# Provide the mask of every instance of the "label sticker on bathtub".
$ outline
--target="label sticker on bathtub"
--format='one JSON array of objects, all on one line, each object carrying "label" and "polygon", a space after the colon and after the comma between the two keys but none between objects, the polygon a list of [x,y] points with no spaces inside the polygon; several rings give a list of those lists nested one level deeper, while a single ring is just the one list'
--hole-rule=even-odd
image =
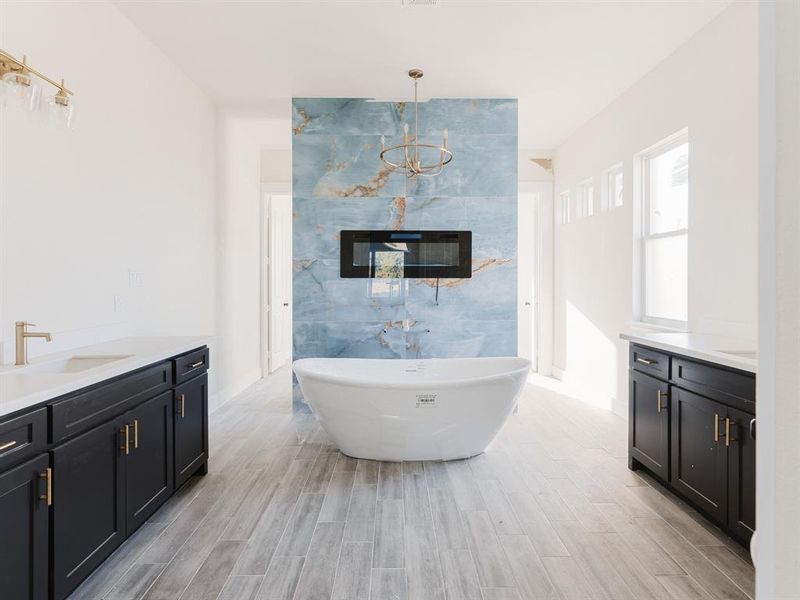
[{"label": "label sticker on bathtub", "polygon": [[435,408],[436,404],[436,394],[416,394],[416,408],[425,407],[431,407]]}]

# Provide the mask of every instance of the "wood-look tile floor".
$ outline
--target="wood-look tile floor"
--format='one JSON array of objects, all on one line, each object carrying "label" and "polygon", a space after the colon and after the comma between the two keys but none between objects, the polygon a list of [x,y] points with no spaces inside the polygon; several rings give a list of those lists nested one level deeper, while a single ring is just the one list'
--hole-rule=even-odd
[{"label": "wood-look tile floor", "polygon": [[580,600],[745,600],[754,596],[754,570],[743,550],[644,474],[630,472],[626,466],[626,422],[610,413],[532,384],[526,388],[517,414],[512,416],[488,452],[472,459],[452,462],[379,463],[343,457],[329,442],[311,414],[293,411],[288,370],[253,386],[211,415],[209,474],[190,481],[96,571],[70,598],[194,600],[512,600],[545,599]]}]

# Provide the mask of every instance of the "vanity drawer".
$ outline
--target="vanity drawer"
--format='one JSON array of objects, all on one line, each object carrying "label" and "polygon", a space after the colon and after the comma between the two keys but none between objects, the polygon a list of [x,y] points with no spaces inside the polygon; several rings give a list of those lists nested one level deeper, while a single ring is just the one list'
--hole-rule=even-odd
[{"label": "vanity drawer", "polygon": [[143,402],[169,389],[172,385],[172,366],[170,360],[111,380],[72,395],[51,405],[51,442],[55,443],[87,430],[110,419]]},{"label": "vanity drawer", "polygon": [[205,373],[209,367],[209,354],[207,346],[180,356],[173,359],[175,384],[179,384],[201,374]]},{"label": "vanity drawer", "polygon": [[47,446],[47,408],[41,408],[29,413],[15,417],[6,421],[0,422],[0,472],[16,464],[44,451]]},{"label": "vanity drawer", "polygon": [[756,388],[756,380],[753,374],[723,368],[691,360],[681,357],[672,357],[672,382],[676,385],[751,414],[755,414]]},{"label": "vanity drawer", "polygon": [[642,372],[661,379],[668,380],[670,373],[670,356],[666,354],[650,348],[631,344],[630,349],[630,364],[632,369]]}]

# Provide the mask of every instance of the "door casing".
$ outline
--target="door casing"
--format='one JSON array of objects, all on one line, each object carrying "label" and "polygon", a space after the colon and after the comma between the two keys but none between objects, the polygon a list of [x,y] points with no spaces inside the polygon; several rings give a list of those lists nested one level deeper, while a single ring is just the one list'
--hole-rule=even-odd
[{"label": "door casing", "polygon": [[[261,334],[261,368],[263,377],[292,361],[292,302],[291,261],[292,257],[291,216],[291,208],[292,198],[289,186],[281,184],[265,184],[262,189],[261,212],[261,295],[260,312]],[[289,211],[289,227],[276,229],[275,211],[281,209],[280,203],[287,203]],[[288,245],[282,255],[288,264],[281,265],[283,272],[273,259],[276,255],[276,243]],[[278,334],[280,326],[284,328],[284,339],[280,343]],[[280,279],[281,271],[286,279],[280,286],[276,284]],[[288,303],[288,307],[283,307],[284,303]]]}]

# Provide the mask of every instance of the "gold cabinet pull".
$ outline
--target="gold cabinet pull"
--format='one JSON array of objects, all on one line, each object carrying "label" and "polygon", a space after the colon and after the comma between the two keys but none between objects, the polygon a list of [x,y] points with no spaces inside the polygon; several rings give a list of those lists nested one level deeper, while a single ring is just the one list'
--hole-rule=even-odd
[{"label": "gold cabinet pull", "polygon": [[189,368],[192,369],[197,368],[203,366],[204,362],[202,360],[200,361],[189,365]]},{"label": "gold cabinet pull", "polygon": [[129,437],[129,431],[130,427],[126,424],[123,428],[120,429],[120,433],[124,436],[124,442],[122,446],[121,445],[121,450],[123,450],[125,455],[128,455],[130,450]]},{"label": "gold cabinet pull", "polygon": [[3,444],[0,444],[0,451],[2,451],[10,448],[16,445],[18,441],[14,440],[9,441]]},{"label": "gold cabinet pull", "polygon": [[139,426],[138,419],[133,420],[134,442],[134,449],[138,449],[139,430]]},{"label": "gold cabinet pull", "polygon": [[40,478],[46,481],[46,492],[38,498],[42,500],[46,500],[47,506],[52,506],[52,468],[48,467],[45,472],[40,474]]},{"label": "gold cabinet pull", "polygon": [[727,448],[728,446],[729,448],[731,439],[730,432],[731,421],[730,418],[726,417],[725,422],[725,444]]},{"label": "gold cabinet pull", "polygon": [[714,424],[714,441],[717,442],[719,441],[719,416],[716,412],[713,419],[715,419]]},{"label": "gold cabinet pull", "polygon": [[180,408],[179,411],[181,418],[185,418],[185,394],[181,394],[178,398]]}]

